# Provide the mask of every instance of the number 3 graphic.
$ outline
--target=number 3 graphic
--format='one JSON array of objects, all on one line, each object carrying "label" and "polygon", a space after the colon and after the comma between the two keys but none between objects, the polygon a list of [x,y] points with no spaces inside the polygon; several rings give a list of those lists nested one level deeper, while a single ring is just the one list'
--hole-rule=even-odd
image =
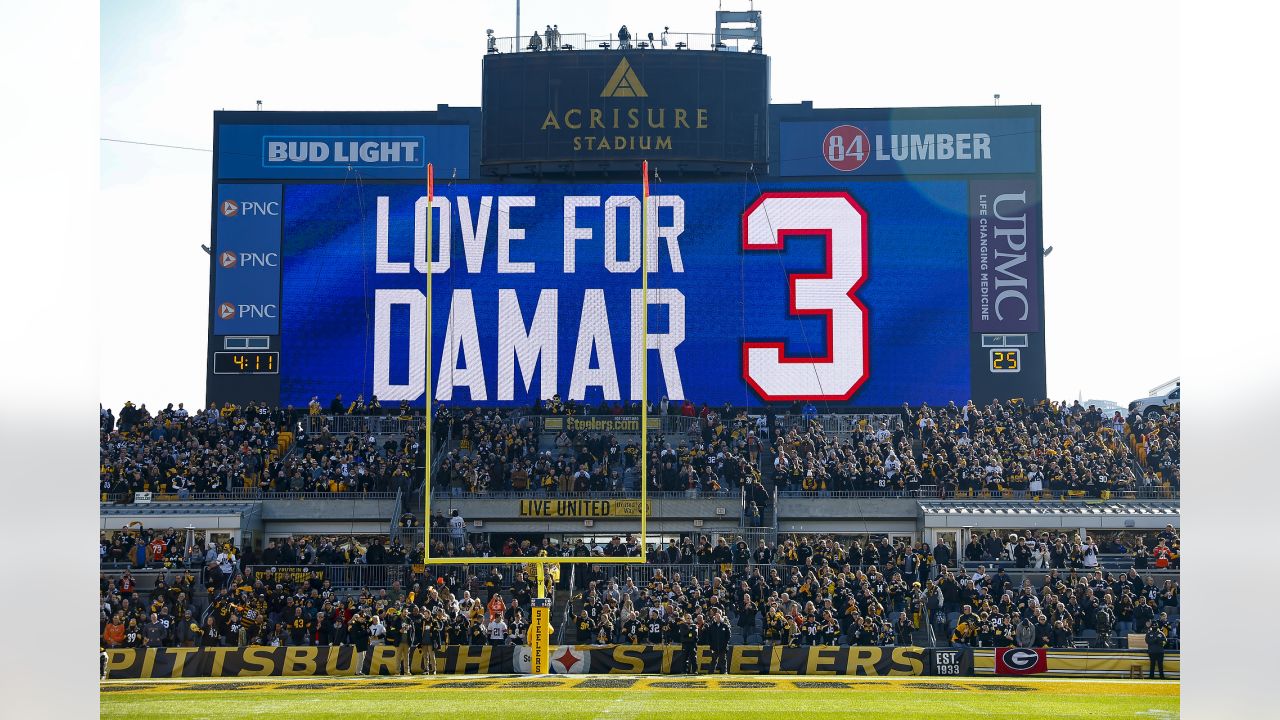
[{"label": "number 3 graphic", "polygon": [[867,311],[855,294],[867,276],[867,219],[865,211],[845,192],[765,192],[742,214],[743,251],[782,251],[787,236],[817,236],[825,239],[826,269],[820,274],[790,274],[789,279],[790,315],[820,315],[826,317],[825,354],[820,357],[785,357],[784,343],[776,341],[744,341],[742,347],[743,379],[766,401],[820,400],[836,401],[849,399],[869,375],[869,328]]}]

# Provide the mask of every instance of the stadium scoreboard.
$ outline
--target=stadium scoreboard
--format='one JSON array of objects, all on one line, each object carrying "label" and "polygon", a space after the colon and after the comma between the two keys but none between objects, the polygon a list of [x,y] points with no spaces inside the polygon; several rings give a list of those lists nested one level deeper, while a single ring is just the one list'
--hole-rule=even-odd
[{"label": "stadium scoreboard", "polygon": [[[261,400],[303,408],[312,397],[423,403],[428,380],[438,400],[466,405],[531,404],[555,394],[594,405],[650,398],[753,406],[802,400],[842,407],[896,407],[904,403],[1045,397],[1039,109],[1035,106],[839,109],[768,103],[768,57],[753,53],[615,50],[491,55],[484,59],[484,107],[414,112],[214,112],[207,402]],[[427,162],[434,166],[432,328],[426,328]],[[648,314],[649,385],[640,387],[640,336]],[[652,165],[649,203],[641,207],[640,160]],[[649,297],[640,294],[640,243],[646,246]],[[424,376],[429,345],[434,377]]]}]

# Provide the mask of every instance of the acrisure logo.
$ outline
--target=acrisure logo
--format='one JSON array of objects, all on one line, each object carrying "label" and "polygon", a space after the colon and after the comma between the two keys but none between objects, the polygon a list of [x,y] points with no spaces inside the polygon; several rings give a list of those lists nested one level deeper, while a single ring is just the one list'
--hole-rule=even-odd
[{"label": "acrisure logo", "polygon": [[225,302],[220,304],[218,311],[218,315],[221,320],[230,320],[235,318],[237,314],[236,306],[230,303]]},{"label": "acrisure logo", "polygon": [[223,269],[234,269],[238,264],[238,258],[236,253],[232,251],[224,251],[220,254],[219,263]]},{"label": "acrisure logo", "polygon": [[239,204],[234,200],[223,200],[221,204],[221,212],[223,216],[230,218],[236,217],[239,213]]},{"label": "acrisure logo", "polygon": [[624,56],[612,74],[601,93],[600,97],[647,97],[648,94],[627,59]]}]

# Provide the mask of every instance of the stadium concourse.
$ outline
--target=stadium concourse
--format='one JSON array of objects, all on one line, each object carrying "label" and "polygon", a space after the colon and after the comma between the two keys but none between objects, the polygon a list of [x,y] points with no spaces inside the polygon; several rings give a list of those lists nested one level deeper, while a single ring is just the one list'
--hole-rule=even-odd
[{"label": "stadium concourse", "polygon": [[[609,558],[641,554],[635,532],[590,528],[634,526],[635,517],[529,518],[526,503],[546,498],[616,500],[639,497],[637,421],[619,406],[583,408],[556,398],[523,412],[438,406],[434,412],[433,508],[446,508],[424,522],[420,515],[425,461],[423,417],[405,406],[387,414],[374,399],[337,399],[305,409],[229,405],[192,413],[171,405],[153,415],[143,406],[102,411],[100,484],[102,496],[100,630],[104,648],[353,645],[363,658],[370,648],[524,644],[534,588],[533,567],[508,564],[526,555],[600,557],[600,563],[552,569],[558,642],[585,645],[707,645],[858,646],[1124,648],[1137,636],[1176,649],[1179,628],[1178,413],[1123,417],[1064,403],[923,406],[873,414],[818,412],[812,405],[773,412],[662,401],[653,407],[648,494],[654,504],[646,565],[611,565]],[[426,541],[436,557],[471,556],[480,565],[422,565]]]}]

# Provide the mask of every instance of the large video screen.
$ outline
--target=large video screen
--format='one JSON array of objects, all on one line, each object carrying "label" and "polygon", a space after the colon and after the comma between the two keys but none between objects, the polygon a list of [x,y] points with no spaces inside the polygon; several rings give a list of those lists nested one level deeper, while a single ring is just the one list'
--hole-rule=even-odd
[{"label": "large video screen", "polygon": [[[969,309],[969,182],[946,180],[908,183],[662,184],[651,189],[647,253],[650,263],[648,397],[754,405],[766,400],[810,399],[863,405],[963,401],[970,396]],[[461,404],[528,403],[554,395],[587,402],[629,402],[641,396],[639,353],[641,330],[641,204],[638,184],[474,185],[443,187],[432,203],[432,396]],[[426,360],[426,198],[422,186],[297,184],[284,186],[281,313],[281,403],[302,406],[314,395],[423,401]]]},{"label": "large video screen", "polygon": [[[642,209],[639,170],[498,181],[476,173],[480,114],[473,108],[407,113],[216,113],[209,321],[208,402],[263,400],[303,408],[310,400],[377,396],[384,405],[425,402],[429,378],[432,398],[460,405],[531,404],[554,395],[591,404],[629,404],[640,398],[754,406],[812,401],[838,407],[894,407],[910,403],[1045,397],[1045,364],[1038,108],[946,108],[831,110],[778,105],[770,132],[781,152],[762,173],[697,174],[654,160],[648,209]],[[432,211],[428,215],[425,180],[428,162],[437,173]],[[641,248],[648,259],[648,300],[642,296]],[[660,85],[635,70],[652,100]],[[427,244],[432,246],[430,307],[427,301]],[[615,67],[611,71],[634,93],[639,86]]]}]

